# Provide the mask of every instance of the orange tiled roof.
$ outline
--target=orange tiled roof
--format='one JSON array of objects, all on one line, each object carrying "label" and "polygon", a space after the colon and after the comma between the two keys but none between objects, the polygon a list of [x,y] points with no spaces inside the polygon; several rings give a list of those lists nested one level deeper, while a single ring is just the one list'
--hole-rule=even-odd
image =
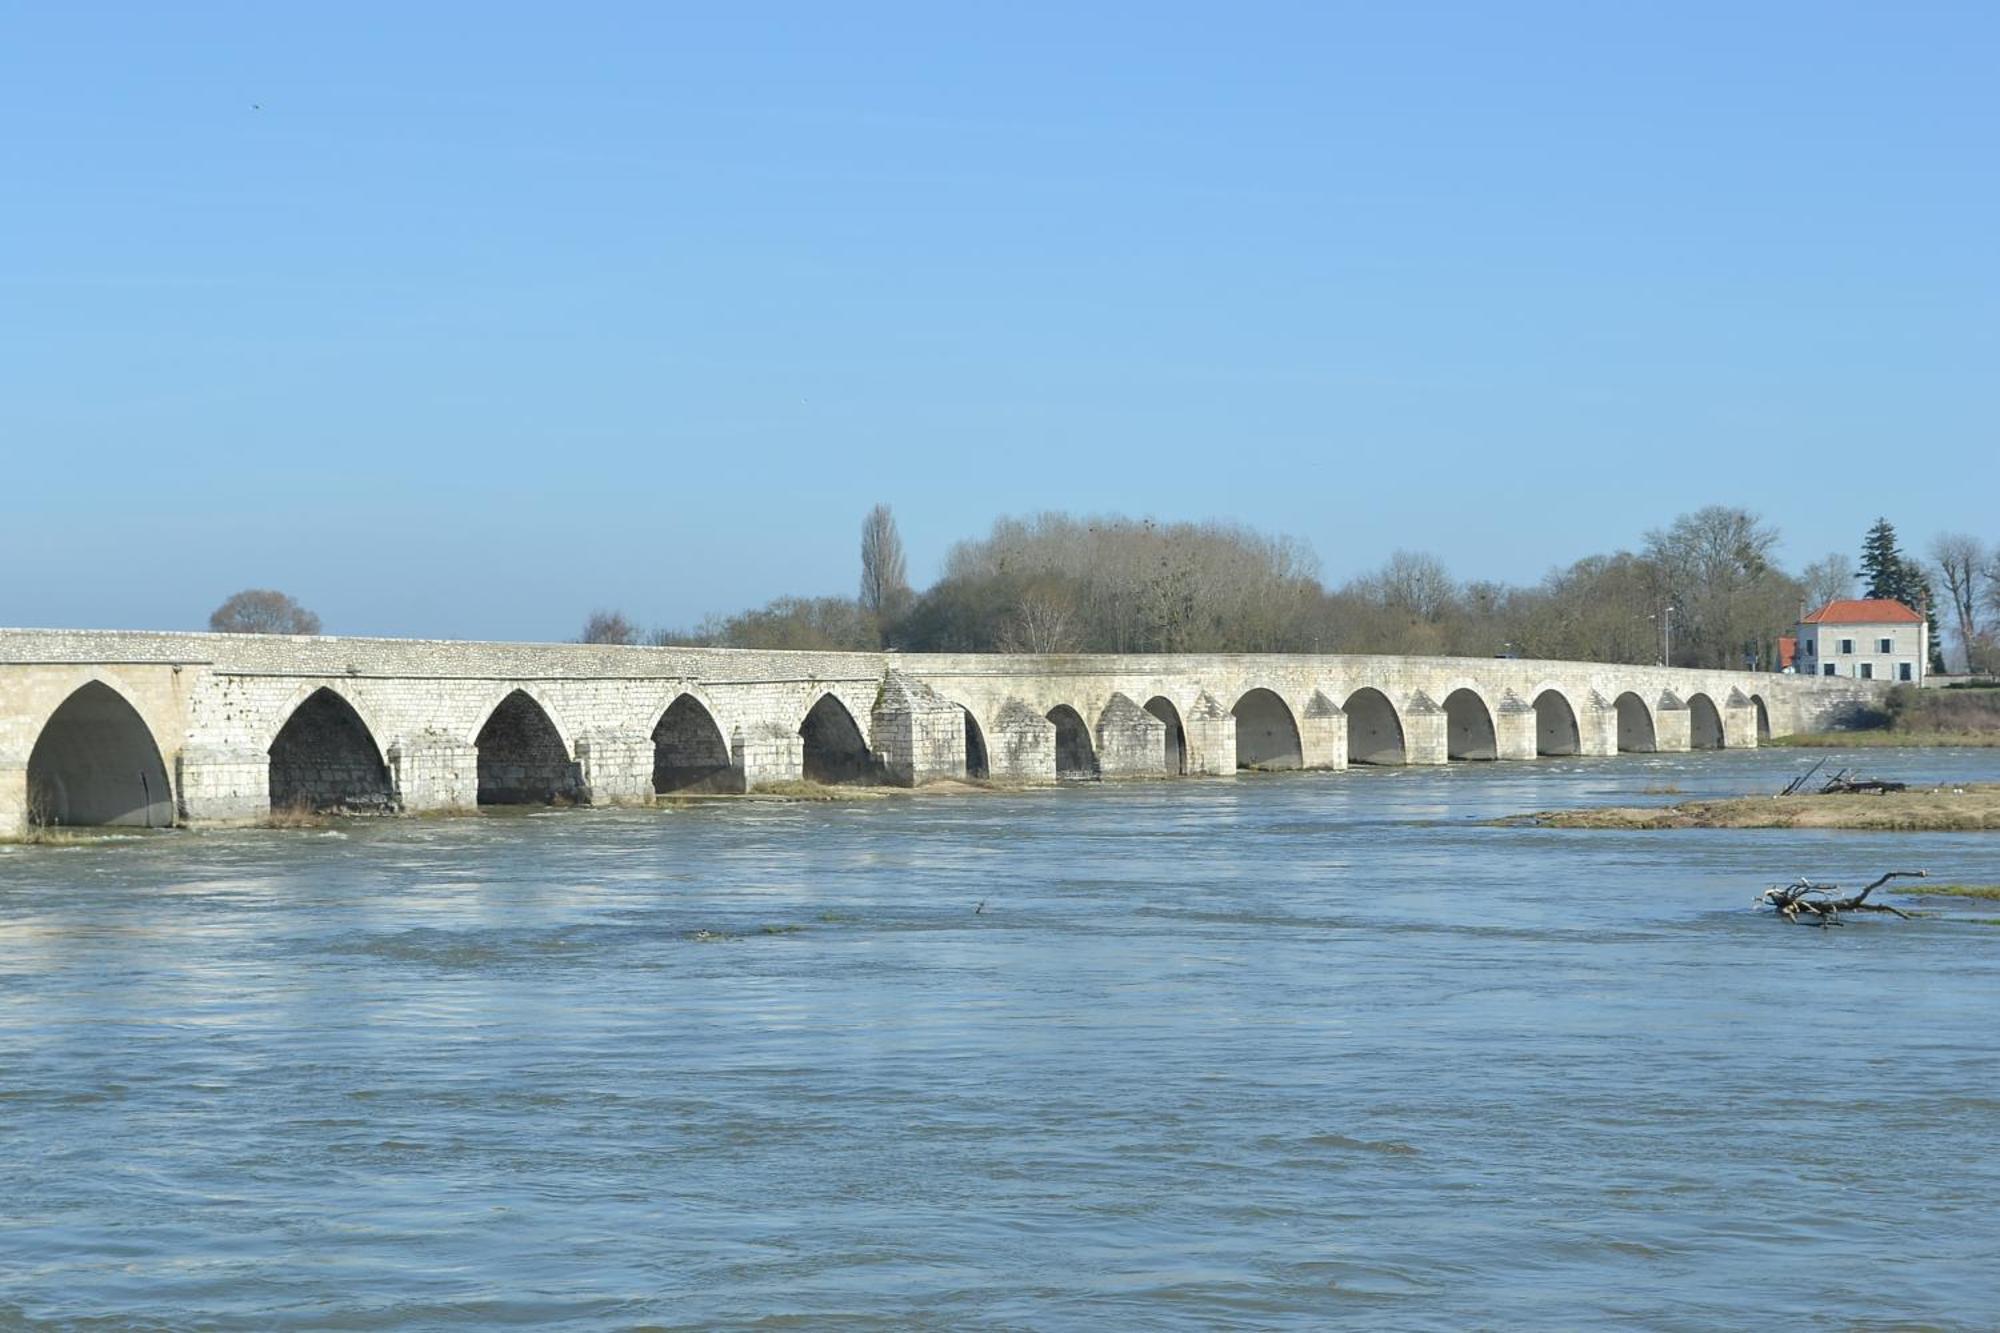
[{"label": "orange tiled roof", "polygon": [[1892,599],[1877,598],[1873,599],[1835,600],[1806,616],[1802,623],[1815,624],[1888,624],[1893,623],[1922,624],[1924,618],[1903,604]]}]

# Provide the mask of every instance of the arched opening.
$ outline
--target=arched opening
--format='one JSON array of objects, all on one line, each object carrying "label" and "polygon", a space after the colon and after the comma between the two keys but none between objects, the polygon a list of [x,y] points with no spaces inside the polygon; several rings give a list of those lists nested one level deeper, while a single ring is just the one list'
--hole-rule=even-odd
[{"label": "arched opening", "polygon": [[1618,695],[1614,703],[1617,722],[1617,747],[1620,752],[1650,753],[1657,749],[1655,725],[1650,711],[1642,698],[1632,691]]},{"label": "arched opening", "polygon": [[1187,750],[1185,729],[1177,707],[1166,696],[1155,696],[1144,705],[1144,710],[1165,724],[1163,771],[1170,775],[1180,776],[1187,774]]},{"label": "arched opening", "polygon": [[384,812],[394,807],[393,786],[378,743],[350,702],[331,688],[320,687],[294,709],[269,748],[269,802],[273,811],[314,811]]},{"label": "arched opening", "polygon": [[1349,696],[1343,707],[1347,720],[1348,757],[1350,764],[1396,765],[1407,762],[1402,728],[1394,707],[1385,695],[1372,688],[1363,688]]},{"label": "arched opening", "polygon": [[1293,714],[1282,698],[1268,688],[1254,688],[1243,695],[1231,710],[1236,720],[1238,769],[1289,770],[1303,767],[1302,741]]},{"label": "arched opening", "polygon": [[1538,756],[1574,756],[1581,752],[1580,729],[1574,709],[1566,697],[1557,690],[1549,689],[1536,696],[1532,704],[1536,715],[1536,742]]},{"label": "arched opening", "polygon": [[577,799],[580,787],[578,770],[559,731],[540,704],[523,690],[515,690],[497,705],[476,737],[477,761],[477,802],[481,805],[546,804]]},{"label": "arched opening", "polygon": [[990,763],[983,732],[970,710],[962,708],[964,723],[965,770],[967,779],[984,780],[990,776]]},{"label": "arched opening", "polygon": [[161,753],[144,719],[114,688],[93,680],[70,694],[48,719],[30,753],[27,772],[29,820],[39,825],[169,827],[174,823],[174,802]]},{"label": "arched opening", "polygon": [[800,727],[803,746],[804,775],[807,780],[827,784],[853,784],[874,782],[879,775],[862,733],[849,710],[835,695],[828,693],[820,697],[810,709]]},{"label": "arched opening", "polygon": [[1770,719],[1765,700],[1759,695],[1752,695],[1751,699],[1755,709],[1757,737],[1760,744],[1768,742],[1772,736]]},{"label": "arched opening", "polygon": [[656,794],[678,793],[741,793],[744,783],[733,765],[724,735],[709,710],[691,695],[682,694],[665,711],[651,734],[654,746],[653,788]]},{"label": "arched opening", "polygon": [[1692,749],[1719,749],[1724,747],[1724,732],[1720,712],[1712,700],[1706,694],[1694,693],[1687,701],[1690,717],[1690,745]]},{"label": "arched opening", "polygon": [[1077,710],[1067,705],[1058,705],[1046,714],[1046,719],[1055,725],[1056,775],[1059,780],[1094,780],[1101,777],[1090,732]]},{"label": "arched opening", "polygon": [[1447,754],[1450,759],[1467,760],[1497,760],[1498,754],[1496,730],[1489,710],[1481,697],[1470,689],[1463,688],[1450,693],[1443,702],[1447,725]]}]

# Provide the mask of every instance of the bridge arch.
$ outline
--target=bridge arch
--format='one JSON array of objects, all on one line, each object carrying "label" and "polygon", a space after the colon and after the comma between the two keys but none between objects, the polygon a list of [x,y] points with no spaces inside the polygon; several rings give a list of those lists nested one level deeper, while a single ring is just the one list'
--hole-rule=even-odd
[{"label": "bridge arch", "polygon": [[819,696],[802,720],[799,731],[803,741],[803,772],[807,780],[828,784],[857,784],[874,782],[878,776],[876,763],[860,727],[844,701],[830,691]]},{"label": "bridge arch", "polygon": [[1769,741],[1772,736],[1770,717],[1766,702],[1761,694],[1750,695],[1755,711],[1757,739],[1760,745]]},{"label": "bridge arch", "polygon": [[491,710],[474,739],[477,756],[477,804],[486,805],[548,804],[578,798],[582,784],[566,737],[548,708],[525,688],[516,688],[504,696]]},{"label": "bridge arch", "polygon": [[1536,717],[1536,751],[1539,756],[1573,756],[1581,753],[1582,747],[1580,724],[1573,704],[1561,690],[1549,686],[1536,694],[1532,704]]},{"label": "bridge arch", "polygon": [[1614,702],[1617,731],[1617,749],[1621,752],[1651,753],[1657,749],[1657,734],[1655,721],[1651,709],[1643,698],[1635,692],[1628,691],[1618,695]]},{"label": "bridge arch", "polygon": [[1449,759],[1468,760],[1496,760],[1498,756],[1497,734],[1491,711],[1483,697],[1471,687],[1461,687],[1446,695],[1442,705],[1446,715],[1447,755]]},{"label": "bridge arch", "polygon": [[1686,700],[1690,716],[1690,748],[1699,750],[1724,748],[1724,732],[1721,714],[1715,703],[1707,694],[1696,692]]},{"label": "bridge arch", "polygon": [[716,792],[739,793],[744,789],[742,775],[734,768],[727,739],[709,707],[692,693],[682,693],[663,711],[651,734],[654,747],[653,788],[656,795],[677,792]]},{"label": "bridge arch", "polygon": [[963,718],[965,757],[965,777],[974,780],[983,780],[990,777],[991,765],[984,730],[970,708],[960,705]]},{"label": "bridge arch", "polygon": [[1347,718],[1348,757],[1350,764],[1399,765],[1407,762],[1403,728],[1397,711],[1385,693],[1372,687],[1363,687],[1350,694],[1342,706]]},{"label": "bridge arch", "polygon": [[176,805],[164,762],[150,726],[124,695],[102,680],[92,679],[75,688],[54,710],[40,728],[27,765],[28,817],[32,824],[74,826],[171,827]]},{"label": "bridge arch", "polygon": [[1230,710],[1236,719],[1237,765],[1239,769],[1291,770],[1303,767],[1303,747],[1298,726],[1291,709],[1278,694],[1268,688],[1258,687],[1246,691]]},{"label": "bridge arch", "polygon": [[1180,711],[1173,701],[1164,695],[1155,695],[1144,704],[1145,711],[1161,721],[1166,729],[1163,746],[1163,770],[1171,776],[1184,776],[1187,772],[1187,747],[1185,726]]},{"label": "bridge arch", "polygon": [[372,728],[351,699],[330,684],[311,688],[289,711],[269,745],[268,799],[272,811],[389,810],[395,803],[393,784],[380,744]]},{"label": "bridge arch", "polygon": [[1090,730],[1079,711],[1068,704],[1058,704],[1044,715],[1055,727],[1056,776],[1060,780],[1095,780],[1101,775]]}]

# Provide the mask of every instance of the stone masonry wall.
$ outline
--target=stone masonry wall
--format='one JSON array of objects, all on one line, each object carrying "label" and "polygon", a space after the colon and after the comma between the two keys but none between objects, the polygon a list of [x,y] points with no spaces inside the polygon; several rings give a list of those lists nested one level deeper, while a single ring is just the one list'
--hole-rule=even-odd
[{"label": "stone masonry wall", "polygon": [[[1349,761],[1445,763],[1451,746],[1445,699],[1464,728],[1480,734],[1483,708],[1503,760],[1557,752],[1616,753],[1621,733],[1613,701],[1628,693],[1640,701],[1660,749],[1690,745],[1689,712],[1719,716],[1724,746],[1755,745],[1761,715],[1773,734],[1829,729],[1880,697],[1886,682],[1531,660],[1289,655],[1035,656],[756,652],[739,650],[161,633],[0,630],[0,836],[24,823],[28,759],[48,717],[80,684],[99,678],[134,706],[157,742],[182,815],[193,821],[255,819],[268,807],[270,750],[281,727],[313,692],[327,688],[351,706],[386,762],[395,801],[411,811],[467,804],[476,795],[474,742],[500,702],[519,689],[544,711],[585,799],[651,799],[661,718],[682,699],[728,741],[726,790],[794,780],[802,770],[800,725],[820,698],[837,699],[877,765],[906,755],[914,782],[963,766],[965,719],[979,731],[995,779],[1053,779],[1053,709],[1068,707],[1094,732],[1115,698],[1170,706],[1182,720],[1189,774],[1226,774],[1237,769],[1235,709],[1252,690],[1270,691],[1292,715],[1306,767],[1337,767]],[[907,730],[895,705],[877,719],[875,705],[892,670],[928,698]],[[1356,711],[1360,691],[1389,705]],[[1164,768],[1164,729],[1151,764]]]}]

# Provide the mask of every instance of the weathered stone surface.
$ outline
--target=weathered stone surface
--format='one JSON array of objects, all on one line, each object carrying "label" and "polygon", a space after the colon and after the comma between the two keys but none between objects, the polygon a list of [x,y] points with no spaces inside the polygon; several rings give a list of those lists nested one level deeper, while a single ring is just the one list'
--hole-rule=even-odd
[{"label": "weathered stone surface", "polygon": [[1096,753],[1100,772],[1106,777],[1157,777],[1166,775],[1165,758],[1166,725],[1123,694],[1114,692],[1099,715],[1095,729]]},{"label": "weathered stone surface", "polygon": [[874,748],[887,783],[908,787],[939,779],[960,778],[966,774],[966,733],[963,709],[923,683],[898,670],[887,671],[873,713]]},{"label": "weathered stone surface", "polygon": [[1345,769],[1348,765],[1347,720],[1342,709],[1322,691],[1314,690],[1301,714],[1299,724],[1303,767],[1310,769]]},{"label": "weathered stone surface", "polygon": [[[815,707],[841,724],[835,747],[821,734],[817,761],[860,777],[920,782],[964,770],[969,721],[996,779],[1053,780],[1057,762],[1050,713],[1069,709],[1107,772],[1147,762],[1166,772],[1170,717],[1178,716],[1188,774],[1225,775],[1236,771],[1240,706],[1253,696],[1263,758],[1290,756],[1275,740],[1297,735],[1297,763],[1335,768],[1348,761],[1433,763],[1478,750],[1489,717],[1499,757],[1687,747],[1691,715],[1714,703],[1723,745],[1755,745],[1762,714],[1772,735],[1825,730],[1880,696],[1887,682],[1530,660],[1298,655],[1025,656],[754,652],[710,649],[112,632],[0,630],[0,836],[20,830],[29,818],[30,768],[55,769],[50,753],[31,763],[52,717],[79,689],[96,681],[130,706],[129,723],[93,715],[94,753],[128,744],[159,757],[172,808],[194,823],[260,818],[277,791],[309,801],[384,802],[415,811],[475,804],[485,768],[488,794],[643,801],[650,790],[741,790],[800,778],[807,763],[802,730]],[[74,784],[130,784],[136,769],[71,760]],[[129,795],[76,791],[76,810],[97,799],[129,802]]]},{"label": "weathered stone surface", "polygon": [[1537,757],[1537,717],[1535,708],[1512,689],[1503,689],[1494,717],[1496,753],[1500,760],[1531,760]]},{"label": "weathered stone surface", "polygon": [[990,773],[993,778],[1020,781],[1052,782],[1056,776],[1055,725],[1021,700],[1009,698],[993,714],[987,733]]},{"label": "weathered stone surface", "polygon": [[1236,748],[1236,719],[1213,695],[1202,689],[1184,714],[1189,753],[1187,771],[1191,774],[1211,776],[1234,776],[1238,767]]}]

